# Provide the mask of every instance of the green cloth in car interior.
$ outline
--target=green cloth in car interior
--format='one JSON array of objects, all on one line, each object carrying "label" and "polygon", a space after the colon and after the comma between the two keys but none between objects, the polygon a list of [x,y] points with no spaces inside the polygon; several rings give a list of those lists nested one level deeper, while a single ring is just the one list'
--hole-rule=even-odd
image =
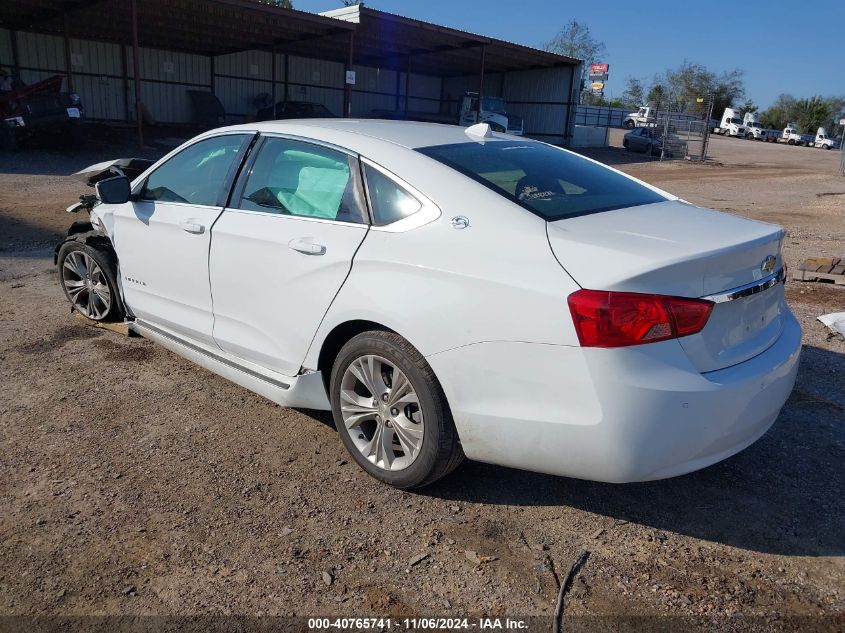
[{"label": "green cloth in car interior", "polygon": [[281,204],[293,215],[332,219],[336,218],[350,176],[348,164],[331,158],[301,151],[288,150],[281,153],[275,162],[274,172],[281,174],[299,174],[294,191],[289,184],[276,189],[276,195]]}]

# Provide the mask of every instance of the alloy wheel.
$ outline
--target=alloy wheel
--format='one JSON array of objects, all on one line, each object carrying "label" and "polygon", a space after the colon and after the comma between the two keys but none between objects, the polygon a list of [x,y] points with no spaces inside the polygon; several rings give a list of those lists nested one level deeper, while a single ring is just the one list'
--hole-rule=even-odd
[{"label": "alloy wheel", "polygon": [[69,253],[64,260],[62,268],[62,281],[67,294],[73,305],[82,315],[94,320],[102,320],[110,311],[112,299],[110,290],[103,270],[91,256],[81,250],[74,250]]},{"label": "alloy wheel", "polygon": [[413,386],[405,374],[394,363],[374,354],[357,357],[346,369],[340,384],[340,406],[342,418],[353,444],[368,461],[380,468],[391,471],[402,470],[411,465],[419,455],[424,436],[424,420],[419,398]]}]

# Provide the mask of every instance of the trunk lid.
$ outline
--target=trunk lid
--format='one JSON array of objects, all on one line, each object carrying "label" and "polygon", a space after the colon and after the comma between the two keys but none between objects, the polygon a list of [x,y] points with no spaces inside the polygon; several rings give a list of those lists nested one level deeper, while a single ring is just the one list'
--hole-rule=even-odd
[{"label": "trunk lid", "polygon": [[[705,297],[759,281],[782,268],[781,246],[783,231],[780,227],[701,208],[679,201],[668,201],[548,222],[548,235],[551,248],[561,264],[580,286],[590,289],[650,293],[687,297]],[[700,333],[678,339],[694,366],[701,372],[713,371],[745,361],[769,348],[781,334],[786,307],[781,283],[760,293],[716,304],[707,325]],[[769,256],[775,257],[774,267],[766,271],[762,265]]]}]

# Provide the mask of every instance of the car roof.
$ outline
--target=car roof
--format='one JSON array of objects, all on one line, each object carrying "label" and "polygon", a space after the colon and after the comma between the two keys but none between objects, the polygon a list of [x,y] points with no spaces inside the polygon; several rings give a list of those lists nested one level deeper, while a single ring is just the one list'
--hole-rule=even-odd
[{"label": "car roof", "polygon": [[[302,119],[260,122],[228,127],[226,131],[250,130],[265,133],[280,133],[293,134],[342,145],[352,149],[368,139],[375,139],[411,149],[440,145],[471,142],[465,127],[435,123],[370,119],[348,119],[344,118],[330,119]],[[517,138],[496,135],[509,140]],[[212,132],[219,132],[224,130],[218,129]]]}]

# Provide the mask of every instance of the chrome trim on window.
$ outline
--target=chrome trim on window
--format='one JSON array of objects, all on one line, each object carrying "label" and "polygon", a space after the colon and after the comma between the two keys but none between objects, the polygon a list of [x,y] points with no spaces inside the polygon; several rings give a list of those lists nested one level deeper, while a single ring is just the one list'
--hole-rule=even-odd
[{"label": "chrome trim on window", "polygon": [[708,300],[717,303],[722,303],[753,295],[764,291],[776,285],[780,282],[785,280],[785,270],[782,268],[774,273],[754,282],[718,293],[701,297],[701,299]]}]

